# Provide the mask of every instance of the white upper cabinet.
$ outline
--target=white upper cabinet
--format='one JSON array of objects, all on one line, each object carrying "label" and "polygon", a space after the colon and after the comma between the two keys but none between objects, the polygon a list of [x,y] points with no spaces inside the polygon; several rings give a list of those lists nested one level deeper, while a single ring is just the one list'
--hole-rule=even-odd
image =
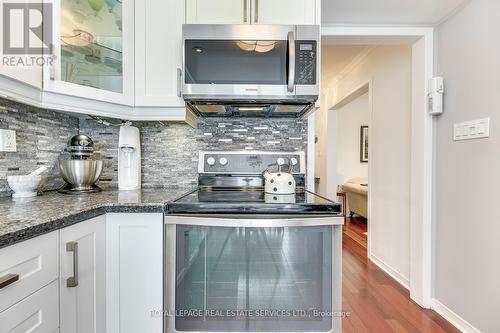
[{"label": "white upper cabinet", "polygon": [[[181,90],[183,76],[182,67],[182,23],[213,24],[320,24],[320,0],[42,0],[42,4],[52,4],[43,8],[44,43],[52,46],[46,57],[54,56],[51,65],[25,67],[0,65],[0,96],[39,107],[77,113],[132,120],[169,120],[194,122],[192,114],[186,111]],[[4,35],[7,25],[0,25],[0,36]],[[0,47],[2,51],[5,42],[0,38]],[[33,3],[27,0],[21,0],[16,2]]]},{"label": "white upper cabinet", "polygon": [[136,49],[135,56],[135,92],[136,98],[135,102],[136,106],[184,107],[184,102],[181,95],[182,83],[182,25],[184,21],[184,0],[149,0],[135,2],[135,18],[136,22],[135,31],[136,40],[135,45]]},{"label": "white upper cabinet", "polygon": [[186,0],[187,4],[186,23],[205,24],[306,24],[317,24],[316,14],[319,1],[315,0]]},{"label": "white upper cabinet", "polygon": [[191,24],[241,24],[250,23],[250,2],[253,0],[186,0],[186,23]]},{"label": "white upper cabinet", "polygon": [[[37,66],[35,67],[31,67],[19,68],[11,66],[0,65],[0,75],[2,75],[20,82],[40,89],[42,88],[42,67]],[[1,36],[1,30],[0,33]]]},{"label": "white upper cabinet", "polygon": [[316,10],[315,7],[316,0],[253,0],[252,5],[252,24],[292,24],[299,25],[316,24],[315,15]]},{"label": "white upper cabinet", "polygon": [[[10,21],[0,23],[0,55],[3,59],[0,62],[0,75],[5,77],[39,89],[42,89],[42,67],[38,59],[33,61],[34,57],[38,58],[38,54],[25,54],[30,47],[36,47],[41,46],[41,40],[35,35],[29,40],[30,45],[26,45],[23,36],[23,21],[24,9],[15,8],[7,9],[8,2],[2,2],[0,9],[0,18]],[[34,2],[27,0],[21,0],[10,3],[10,7],[19,7],[24,4],[28,5]],[[12,88],[6,84],[5,89]],[[0,88],[4,88],[2,84]],[[9,11],[4,13],[4,10]]]},{"label": "white upper cabinet", "polygon": [[53,0],[53,52],[56,59],[53,66],[47,66],[44,70],[44,89],[60,94],[87,98],[107,102],[128,105],[134,105],[134,0],[99,0],[83,1],[77,0]]}]

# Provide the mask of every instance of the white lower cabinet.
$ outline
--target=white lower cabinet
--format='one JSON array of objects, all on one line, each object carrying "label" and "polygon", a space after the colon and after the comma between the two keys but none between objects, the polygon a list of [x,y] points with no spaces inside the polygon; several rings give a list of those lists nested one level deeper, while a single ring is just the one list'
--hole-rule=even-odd
[{"label": "white lower cabinet", "polygon": [[59,275],[58,256],[58,232],[56,231],[1,249],[0,250],[0,280],[3,281],[3,285],[0,289],[0,313],[51,282],[57,279]]},{"label": "white lower cabinet", "polygon": [[106,219],[104,215],[61,229],[60,233],[60,333],[106,333]]},{"label": "white lower cabinet", "polygon": [[128,213],[124,214],[107,214],[107,251],[106,255],[107,265],[107,333],[135,333],[139,332],[162,333],[163,319],[161,314],[163,309],[163,213]]},{"label": "white lower cabinet", "polygon": [[163,333],[163,213],[114,213],[101,216],[1,249],[0,256],[0,333],[135,333],[140,332]]},{"label": "white lower cabinet", "polygon": [[58,282],[56,280],[4,311],[0,313],[0,333],[48,333],[57,332],[59,325],[59,311],[58,288]]}]

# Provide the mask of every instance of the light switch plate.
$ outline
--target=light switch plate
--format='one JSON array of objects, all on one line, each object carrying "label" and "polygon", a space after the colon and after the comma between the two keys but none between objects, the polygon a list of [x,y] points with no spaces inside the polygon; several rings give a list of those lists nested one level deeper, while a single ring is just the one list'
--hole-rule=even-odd
[{"label": "light switch plate", "polygon": [[485,118],[481,119],[459,123],[454,124],[454,131],[453,135],[454,141],[469,140],[474,139],[485,138],[489,138],[490,126],[490,118]]},{"label": "light switch plate", "polygon": [[12,130],[10,130],[0,129],[0,151],[5,152],[17,152],[16,131]]}]

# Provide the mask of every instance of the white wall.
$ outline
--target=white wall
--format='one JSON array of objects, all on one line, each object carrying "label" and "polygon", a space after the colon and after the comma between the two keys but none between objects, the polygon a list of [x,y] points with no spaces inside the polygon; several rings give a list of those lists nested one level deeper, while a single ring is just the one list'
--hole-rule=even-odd
[{"label": "white wall", "polygon": [[321,107],[313,115],[315,118],[315,133],[318,140],[315,146],[315,177],[320,178],[320,182],[316,192],[324,196],[336,199],[336,182],[328,182],[326,169],[327,163],[327,153],[329,148],[335,145],[333,137],[328,143],[328,127],[332,128],[333,124],[328,125],[328,121],[332,122],[332,117],[328,118],[328,110],[333,106],[331,103],[333,90],[332,84],[342,78],[342,71],[362,52],[366,49],[366,46],[334,46],[322,45],[321,63]]},{"label": "white wall", "polygon": [[329,147],[335,155],[337,183],[341,184],[350,179],[360,177],[368,177],[368,163],[360,163],[360,126],[368,126],[369,122],[369,96],[366,92],[365,94],[337,110],[333,110],[329,112],[336,112],[337,114],[335,147]]},{"label": "white wall", "polygon": [[[443,305],[460,317],[483,332],[500,332],[500,257],[500,213],[499,206],[500,169],[500,0],[473,0],[460,13],[438,27],[438,75],[444,76],[446,87],[444,114],[436,119],[435,205],[434,222],[435,229],[434,252],[435,256],[434,297]],[[456,142],[452,141],[453,123],[491,117],[490,138],[478,140]]]},{"label": "white wall", "polygon": [[[344,71],[340,80],[335,80],[322,88],[328,90],[328,95],[321,100],[327,110],[370,81],[372,110],[370,122],[370,160],[369,193],[371,204],[369,208],[369,256],[405,285],[409,285],[410,267],[410,184],[411,110],[412,97],[411,92],[412,49],[410,45],[401,45],[397,46],[381,46],[364,49],[353,63]],[[327,175],[335,173],[335,166],[327,163],[328,158],[317,161],[317,170],[325,169]],[[328,136],[332,133],[328,131],[317,132],[320,141],[329,142]],[[334,52],[335,46],[324,46],[323,50]],[[329,112],[326,112],[326,123],[332,123],[328,117],[332,118]]]}]

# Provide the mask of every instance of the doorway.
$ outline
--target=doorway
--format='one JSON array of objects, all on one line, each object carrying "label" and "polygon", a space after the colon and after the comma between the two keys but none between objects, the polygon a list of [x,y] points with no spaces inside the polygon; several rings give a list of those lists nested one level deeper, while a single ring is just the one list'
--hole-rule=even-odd
[{"label": "doorway", "polygon": [[[426,106],[427,80],[431,78],[433,73],[433,28],[424,28],[356,27],[326,26],[322,28],[323,38],[331,44],[356,46],[371,45],[375,46],[384,45],[407,45],[411,50],[411,96],[410,117],[411,121],[410,138],[410,174],[408,182],[410,187],[409,200],[409,267],[407,286],[410,291],[411,298],[423,307],[429,307],[431,296],[431,271],[432,265],[431,236],[432,176],[432,117],[428,116]],[[324,122],[320,122],[311,117],[309,121],[309,156],[308,164],[310,169],[315,165],[317,157],[315,150],[319,148],[314,143],[315,128],[322,126]],[[327,191],[336,193],[336,186],[327,185]],[[381,263],[376,263],[383,269],[389,272],[391,267],[386,267]],[[358,86],[377,82],[373,78]],[[314,183],[314,175],[309,174],[309,184]],[[324,102],[324,93],[323,86],[321,99],[322,106]],[[331,145],[330,139],[326,142]],[[328,159],[327,163],[333,162]]]},{"label": "doorway", "polygon": [[335,143],[333,147],[327,147],[327,155],[333,155],[330,159],[334,160],[333,170],[326,170],[328,178],[333,177],[337,187],[337,196],[344,204],[345,222],[343,229],[343,236],[355,243],[364,251],[364,255],[368,257],[368,212],[369,192],[368,163],[370,156],[369,134],[370,126],[370,109],[369,88],[367,84],[359,90],[345,98],[342,103],[327,111],[330,118],[335,120],[329,123],[328,130],[334,137]]}]

